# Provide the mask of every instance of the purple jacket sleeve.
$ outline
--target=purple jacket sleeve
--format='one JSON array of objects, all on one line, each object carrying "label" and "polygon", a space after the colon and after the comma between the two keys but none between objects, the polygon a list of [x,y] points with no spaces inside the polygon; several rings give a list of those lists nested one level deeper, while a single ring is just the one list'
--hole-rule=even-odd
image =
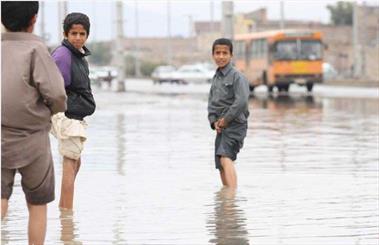
[{"label": "purple jacket sleeve", "polygon": [[60,47],[59,47],[53,52],[52,56],[64,79],[64,83],[65,87],[69,86],[71,83],[71,53],[66,47],[62,46]]}]

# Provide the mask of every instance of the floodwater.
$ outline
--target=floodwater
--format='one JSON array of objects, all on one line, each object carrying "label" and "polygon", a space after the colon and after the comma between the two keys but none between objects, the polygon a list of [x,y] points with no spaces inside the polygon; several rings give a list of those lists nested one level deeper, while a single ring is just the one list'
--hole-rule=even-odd
[{"label": "floodwater", "polygon": [[[56,200],[49,205],[46,244],[100,244],[159,244],[192,245],[212,244],[241,245],[246,244],[295,245],[377,245],[379,241],[379,172],[379,138],[379,96],[377,88],[355,88],[316,86],[313,96],[307,96],[304,88],[291,87],[290,95],[269,97],[262,88],[249,100],[250,114],[247,138],[236,162],[239,187],[236,192],[221,187],[218,172],[214,169],[213,156],[214,132],[210,130],[206,117],[207,93],[210,85],[153,85],[151,81],[130,81],[126,82],[127,93],[117,93],[104,88],[95,90],[98,108],[95,114],[87,120],[89,137],[82,158],[82,166],[77,179],[73,212],[62,212],[57,208],[60,192],[61,165],[56,142],[52,137],[53,152],[56,165]],[[27,211],[18,176],[6,219],[2,223],[2,244],[14,245],[27,243]]]}]

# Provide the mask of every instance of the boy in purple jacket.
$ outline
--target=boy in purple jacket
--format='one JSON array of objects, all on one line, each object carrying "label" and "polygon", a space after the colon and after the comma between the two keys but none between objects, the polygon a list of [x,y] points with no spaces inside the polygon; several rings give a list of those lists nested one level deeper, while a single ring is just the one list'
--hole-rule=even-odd
[{"label": "boy in purple jacket", "polygon": [[58,139],[59,151],[63,158],[63,163],[61,193],[59,207],[65,209],[73,209],[74,186],[75,180],[81,164],[81,154],[86,137],[86,129],[87,125],[83,118],[94,113],[96,107],[90,84],[88,64],[85,57],[90,55],[90,51],[84,46],[90,31],[90,25],[89,18],[85,15],[81,13],[71,13],[66,16],[63,24],[64,34],[64,39],[61,46],[56,49],[52,55],[64,78],[64,84],[68,98],[67,103],[67,110],[63,113],[59,113],[52,118],[53,125],[52,134]]}]

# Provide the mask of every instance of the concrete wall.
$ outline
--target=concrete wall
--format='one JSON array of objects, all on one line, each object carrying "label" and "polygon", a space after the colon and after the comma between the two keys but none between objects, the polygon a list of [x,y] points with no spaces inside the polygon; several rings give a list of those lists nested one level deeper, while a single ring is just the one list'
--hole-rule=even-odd
[{"label": "concrete wall", "polygon": [[[137,39],[131,38],[126,38],[125,41],[124,46],[127,51],[126,54],[134,55],[133,53],[136,48],[136,42],[140,43],[139,44],[140,55],[141,59],[149,60],[149,61],[157,63],[166,63],[168,60],[168,38],[141,38]],[[197,38],[189,38],[173,37],[170,41],[171,46],[172,60],[172,64],[178,66],[183,65],[181,64],[191,63],[199,61],[203,61],[206,59],[206,55],[199,51],[197,47]]]}]

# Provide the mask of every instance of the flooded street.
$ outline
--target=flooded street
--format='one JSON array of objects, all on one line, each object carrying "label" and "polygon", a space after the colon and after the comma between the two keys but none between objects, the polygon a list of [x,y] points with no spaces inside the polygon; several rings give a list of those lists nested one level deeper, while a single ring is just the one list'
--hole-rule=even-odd
[{"label": "flooded street", "polygon": [[[97,244],[178,244],[198,245],[206,244],[309,245],[379,245],[379,239],[379,182],[379,96],[377,88],[355,88],[316,86],[313,96],[306,96],[304,87],[293,87],[289,96],[267,96],[264,88],[259,88],[255,96],[249,100],[250,116],[247,138],[236,162],[239,187],[236,192],[221,188],[218,172],[214,167],[213,157],[215,132],[210,129],[207,119],[207,100],[209,85],[153,85],[151,81],[131,81],[126,82],[127,93],[117,93],[106,89],[94,89],[98,107],[94,115],[88,119],[88,138],[82,158],[82,166],[77,179],[73,212],[61,212],[58,208],[62,167],[56,140],[52,139],[56,178],[56,200],[49,205],[46,244],[88,245]],[[8,216],[2,223],[2,244],[14,245],[27,243],[27,220],[28,214],[18,176],[15,189],[10,201]]]}]

